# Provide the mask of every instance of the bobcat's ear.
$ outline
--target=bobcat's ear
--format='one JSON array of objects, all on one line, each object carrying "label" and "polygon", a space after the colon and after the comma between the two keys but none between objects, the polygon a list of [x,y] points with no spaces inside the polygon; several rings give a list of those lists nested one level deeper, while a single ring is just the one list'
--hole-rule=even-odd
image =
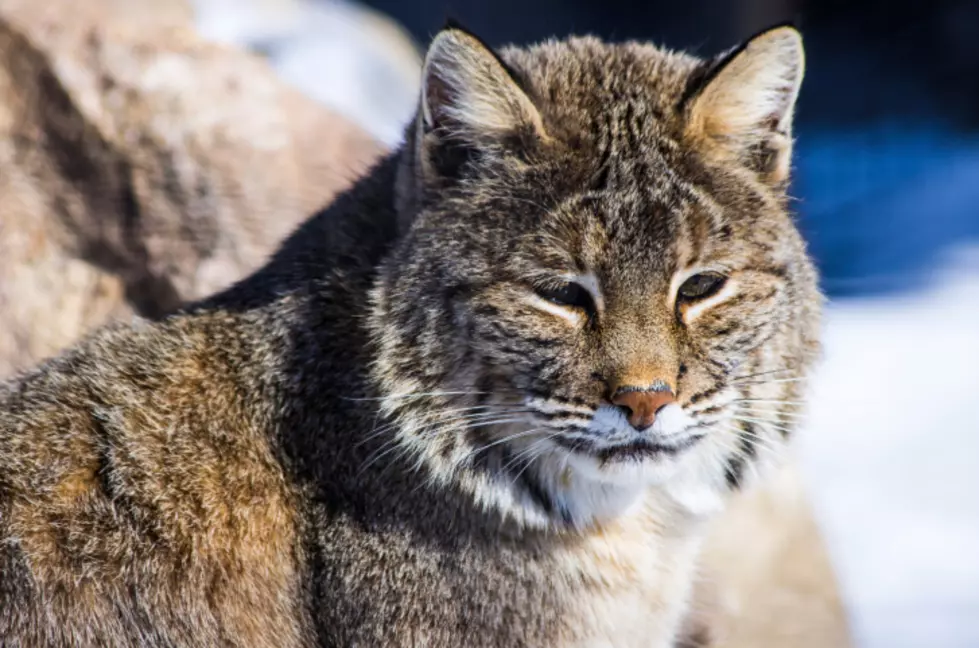
[{"label": "bobcat's ear", "polygon": [[483,155],[530,143],[535,138],[545,137],[540,113],[508,68],[494,52],[476,37],[453,24],[444,29],[434,38],[425,58],[421,87],[421,96],[415,145],[419,172],[431,179],[450,177],[461,172],[465,164]]},{"label": "bobcat's ear", "polygon": [[741,162],[758,172],[763,179],[775,185],[781,185],[788,179],[792,145],[791,129],[793,113],[804,71],[804,53],[801,36],[794,27],[782,26],[761,33],[721,58],[709,71],[686,102],[687,115],[686,134],[714,155]]}]

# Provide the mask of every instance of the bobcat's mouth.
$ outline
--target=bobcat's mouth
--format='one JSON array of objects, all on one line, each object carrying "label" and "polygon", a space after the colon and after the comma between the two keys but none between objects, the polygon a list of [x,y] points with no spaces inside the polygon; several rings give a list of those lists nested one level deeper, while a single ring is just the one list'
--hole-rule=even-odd
[{"label": "bobcat's mouth", "polygon": [[639,435],[627,440],[611,443],[598,439],[556,437],[555,442],[571,452],[587,455],[594,458],[602,465],[621,462],[636,462],[670,458],[676,457],[696,444],[707,435],[701,432],[681,436],[681,438],[668,440],[652,438],[646,435]]}]

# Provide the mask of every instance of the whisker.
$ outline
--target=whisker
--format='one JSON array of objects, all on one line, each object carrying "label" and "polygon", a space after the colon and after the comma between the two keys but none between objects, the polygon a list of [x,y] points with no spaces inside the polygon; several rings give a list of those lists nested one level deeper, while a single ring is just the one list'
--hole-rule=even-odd
[{"label": "whisker", "polygon": [[582,418],[562,417],[564,418],[550,419],[542,422],[545,427],[565,429],[586,430],[588,429],[592,419]]},{"label": "whisker", "polygon": [[731,384],[736,386],[749,385],[771,384],[788,383],[800,382],[805,380],[808,378],[800,376],[791,378],[782,379],[760,380],[754,381],[732,382]]},{"label": "whisker", "polygon": [[729,402],[734,403],[738,403],[742,402],[751,403],[776,404],[797,405],[807,405],[807,401],[770,399],[755,399],[745,398],[743,399],[735,399]]},{"label": "whisker", "polygon": [[[555,432],[541,439],[534,441],[527,450],[517,455],[519,458],[522,454],[527,456],[527,460],[523,468],[517,473],[516,473],[511,481],[512,487],[516,487],[516,483],[522,475],[534,462],[542,453],[542,451],[537,451],[537,447],[542,444],[560,434],[562,432]],[[513,462],[508,462],[507,467]],[[535,456],[530,456],[535,454]]]},{"label": "whisker", "polygon": [[469,455],[465,458],[467,459],[498,445],[511,441],[515,439],[525,437],[537,433],[544,428],[538,427],[518,433],[508,435],[491,443],[480,447],[475,450]]},{"label": "whisker", "polygon": [[783,426],[780,426],[769,420],[749,417],[743,417],[735,416],[731,418],[733,420],[753,423],[761,425],[766,425],[773,429],[789,434],[793,432],[793,430]]},{"label": "whisker", "polygon": [[[754,449],[763,451],[768,453],[773,459],[780,460],[785,456],[784,448],[780,446],[771,445],[770,440],[758,436],[737,428],[723,428],[727,431],[733,433],[738,437],[746,437],[751,440],[751,443]],[[736,446],[728,445],[725,441],[721,441],[722,445],[730,452],[751,463],[753,458],[750,454],[746,453],[743,449]]]},{"label": "whisker", "polygon": [[[359,445],[376,436],[393,428],[395,428],[403,424],[403,421],[399,420],[391,421],[379,427],[373,427],[367,437],[361,440],[358,444]],[[458,412],[465,412],[471,409],[483,408],[487,408],[490,406],[477,406],[474,408],[458,408],[437,413],[439,417],[451,413]]]},{"label": "whisker", "polygon": [[510,423],[524,422],[524,419],[517,417],[501,417],[499,418],[484,420],[477,420],[467,423],[459,429],[460,432],[464,432],[469,430],[492,425],[500,425]]},{"label": "whisker", "polygon": [[520,409],[515,410],[499,411],[494,409],[489,411],[469,413],[451,417],[443,421],[436,420],[431,423],[445,425],[469,421],[478,419],[484,417],[511,416],[527,413],[529,411]]},{"label": "whisker", "polygon": [[739,380],[752,378],[760,376],[767,375],[782,373],[788,373],[795,370],[791,369],[777,369],[773,370],[744,375],[734,377],[734,380]]},{"label": "whisker", "polygon": [[393,452],[399,451],[406,453],[410,451],[410,447],[408,445],[400,443],[400,439],[394,439],[393,442],[389,444],[383,452],[380,452],[366,460],[357,475],[358,479],[372,466],[382,459],[384,457],[389,455]]},{"label": "whisker", "polygon": [[[761,477],[758,468],[758,464],[757,457],[746,454],[738,449],[726,448],[729,452],[729,458],[737,458],[742,460],[742,470],[748,471],[752,479],[757,480]],[[781,457],[774,457],[773,461],[780,461]],[[744,483],[743,477],[739,482]]]},{"label": "whisker", "polygon": [[[407,450],[410,449],[406,444],[399,443],[399,438],[392,439],[394,447],[386,449],[375,456],[369,458],[358,474],[358,478],[372,465],[397,448],[401,447]],[[499,419],[483,420],[468,424],[460,430],[463,431],[494,425],[514,422],[518,422],[522,419],[516,418],[497,418]],[[429,437],[435,437],[439,432],[446,431],[447,428],[442,425],[438,425],[430,428],[419,431],[419,435]]]},{"label": "whisker", "polygon": [[501,472],[505,473],[522,458],[532,453],[537,444],[543,443],[544,439],[538,439],[533,441],[530,445],[517,452],[505,465],[501,468]]},{"label": "whisker", "polygon": [[[758,433],[738,425],[738,421],[742,419],[731,419],[725,422],[719,422],[718,427],[725,430],[736,432],[739,436],[752,437],[763,443],[776,447],[781,448],[785,445],[783,441],[759,435]],[[777,427],[765,421],[744,421],[746,422],[755,423],[760,426]]]},{"label": "whisker", "polygon": [[395,394],[379,397],[340,397],[345,400],[359,402],[372,401],[399,400],[421,398],[439,396],[451,396],[470,395],[475,396],[488,394],[489,392],[451,391],[434,391],[427,392],[400,394]]},{"label": "whisker", "polygon": [[[462,422],[477,420],[483,417],[493,417],[505,414],[509,415],[525,413],[531,413],[527,409],[515,408],[504,411],[496,411],[496,407],[491,405],[462,408],[436,413],[436,421],[426,421],[419,430],[420,432],[433,426],[446,426]],[[359,441],[355,447],[359,446],[378,436],[403,425],[405,421],[395,420],[379,428],[373,429],[368,435]],[[465,414],[449,417],[444,420],[438,419],[452,412],[459,412]],[[475,412],[471,410],[484,409],[490,411]]]},{"label": "whisker", "polygon": [[796,419],[803,419],[808,418],[808,414],[801,412],[795,412],[775,409],[773,408],[738,408],[738,412],[744,412],[750,415],[761,415],[770,414],[779,417],[786,417]]},{"label": "whisker", "polygon": [[741,428],[728,428],[728,430],[737,434],[737,436],[751,439],[753,444],[757,447],[764,447],[774,452],[782,452],[784,445],[773,442],[772,439],[761,436],[756,433],[750,432]]},{"label": "whisker", "polygon": [[556,431],[540,439],[533,441],[531,445],[519,452],[501,468],[503,472],[507,472],[511,466],[517,462],[522,457],[532,453],[537,446],[563,433],[561,431]]},{"label": "whisker", "polygon": [[467,453],[459,462],[460,464],[467,463],[473,458],[479,454],[501,444],[520,438],[532,435],[540,432],[543,428],[538,427],[509,435],[485,445],[476,448]]}]

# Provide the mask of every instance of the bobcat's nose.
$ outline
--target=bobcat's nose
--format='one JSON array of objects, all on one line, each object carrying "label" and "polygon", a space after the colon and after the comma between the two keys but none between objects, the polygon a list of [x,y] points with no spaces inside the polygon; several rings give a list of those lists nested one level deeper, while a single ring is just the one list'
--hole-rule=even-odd
[{"label": "bobcat's nose", "polygon": [[611,402],[624,410],[630,425],[638,431],[642,431],[650,427],[655,421],[657,413],[668,404],[675,402],[674,394],[668,390],[652,390],[633,387],[622,387],[617,389]]}]

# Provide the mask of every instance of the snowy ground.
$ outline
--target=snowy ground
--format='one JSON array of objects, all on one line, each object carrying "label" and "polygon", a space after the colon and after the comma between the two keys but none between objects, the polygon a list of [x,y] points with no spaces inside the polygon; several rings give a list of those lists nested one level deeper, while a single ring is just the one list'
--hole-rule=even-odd
[{"label": "snowy ground", "polygon": [[848,301],[829,306],[825,334],[825,360],[813,389],[810,423],[800,442],[809,485],[851,611],[857,645],[862,648],[974,648],[979,645],[979,282],[979,264],[960,264],[939,278],[932,289],[917,295],[877,300]]},{"label": "snowy ground", "polygon": [[[807,480],[844,589],[858,648],[974,648],[979,645],[979,262],[977,256],[934,279],[929,289],[897,297],[851,299],[828,306],[825,334],[825,359],[813,389],[810,425],[800,440]],[[265,51],[282,75],[306,92],[354,118],[387,143],[394,144],[414,106],[416,89],[412,68],[419,63],[399,44],[378,55],[375,29],[354,29],[356,6],[324,0],[314,5],[301,0],[197,0],[202,31],[213,38]],[[943,188],[920,182],[903,182],[905,193],[892,193],[890,204],[866,199],[864,208],[912,214],[894,226],[920,228],[920,213],[928,213],[933,233],[948,232],[934,211],[937,206],[949,213],[970,209],[978,171],[975,155],[968,166],[956,166],[958,176],[942,173]],[[392,56],[407,63],[396,74],[378,72]],[[880,232],[874,230],[859,259],[870,261]],[[947,223],[971,223],[960,218]]]}]

